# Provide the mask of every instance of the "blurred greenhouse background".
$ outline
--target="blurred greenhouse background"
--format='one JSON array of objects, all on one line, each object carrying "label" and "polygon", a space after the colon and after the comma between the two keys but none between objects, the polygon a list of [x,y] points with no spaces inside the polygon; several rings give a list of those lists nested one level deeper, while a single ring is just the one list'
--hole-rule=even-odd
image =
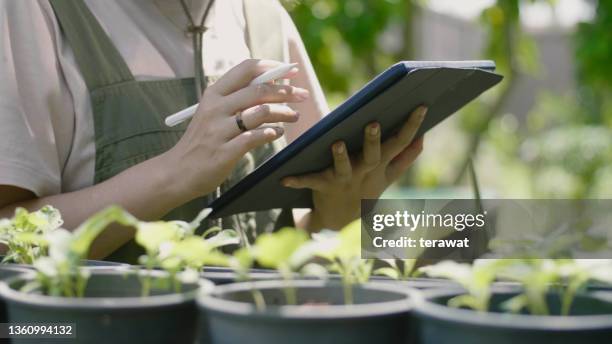
[{"label": "blurred greenhouse background", "polygon": [[483,193],[487,197],[512,198],[612,198],[612,1],[576,0],[284,0],[285,4],[301,33],[332,108],[394,62],[406,60],[494,59],[505,80],[500,86],[484,95],[427,135],[424,152],[417,165],[389,194],[397,196],[404,193],[453,197],[469,195],[468,163],[473,156]]}]

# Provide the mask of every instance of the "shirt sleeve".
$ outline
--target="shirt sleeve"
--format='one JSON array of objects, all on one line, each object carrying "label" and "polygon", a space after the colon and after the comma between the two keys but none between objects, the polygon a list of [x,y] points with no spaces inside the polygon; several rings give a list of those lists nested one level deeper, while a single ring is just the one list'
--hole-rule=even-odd
[{"label": "shirt sleeve", "polygon": [[[40,1],[1,1],[0,6],[0,94],[0,184],[20,187],[31,191],[40,197],[61,193],[61,160],[58,144],[72,139],[66,133],[66,128],[70,133],[70,126],[65,124],[74,122],[74,110],[70,108],[70,96],[62,76],[54,43],[55,34],[52,20]],[[58,126],[64,126],[60,133],[63,137],[58,137]]]}]

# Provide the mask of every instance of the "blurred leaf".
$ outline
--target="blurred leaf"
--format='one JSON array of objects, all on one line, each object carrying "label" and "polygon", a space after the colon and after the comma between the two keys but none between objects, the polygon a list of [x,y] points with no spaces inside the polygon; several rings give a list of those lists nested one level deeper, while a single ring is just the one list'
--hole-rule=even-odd
[{"label": "blurred leaf", "polygon": [[258,236],[255,243],[255,255],[258,263],[265,267],[277,269],[284,264],[288,264],[292,256],[301,246],[307,242],[309,238],[307,233],[301,229],[289,228],[287,227],[273,233],[265,233]]}]

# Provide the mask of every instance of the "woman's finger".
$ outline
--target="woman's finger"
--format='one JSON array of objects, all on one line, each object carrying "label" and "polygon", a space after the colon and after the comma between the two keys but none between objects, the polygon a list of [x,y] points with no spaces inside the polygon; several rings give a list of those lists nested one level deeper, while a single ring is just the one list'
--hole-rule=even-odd
[{"label": "woman's finger", "polygon": [[346,183],[350,182],[352,175],[352,168],[350,158],[347,151],[346,146],[344,142],[337,142],[332,145],[332,151],[334,166],[334,174],[337,182]]},{"label": "woman's finger", "polygon": [[420,137],[411,144],[403,151],[398,154],[391,162],[387,168],[387,176],[388,180],[393,181],[397,180],[400,176],[404,174],[406,170],[410,167],[423,150],[424,138]]},{"label": "woman's finger", "polygon": [[327,178],[325,178],[323,173],[315,173],[311,174],[298,176],[287,177],[282,180],[281,184],[286,187],[296,189],[304,189],[306,188],[314,190],[320,191],[325,189],[327,184]]},{"label": "woman's finger", "polygon": [[399,154],[407,147],[410,145],[418,131],[424,119],[428,109],[424,106],[420,106],[413,112],[407,122],[402,127],[398,133],[384,142],[382,148],[383,160],[389,162]]},{"label": "woman's finger", "polygon": [[362,155],[362,163],[360,166],[360,172],[366,173],[371,171],[375,169],[380,163],[381,158],[380,125],[379,123],[372,123],[365,127],[364,134],[364,143]]},{"label": "woman's finger", "polygon": [[260,105],[248,109],[242,112],[242,116],[243,122],[246,128],[249,129],[257,128],[263,124],[270,123],[286,122],[289,123],[297,122],[299,118],[299,114],[294,110],[288,106],[280,104],[265,104],[264,105]]},{"label": "woman's finger", "polygon": [[270,103],[286,103],[301,102],[309,98],[309,93],[306,89],[285,85],[278,85],[268,83],[264,84],[252,85],[241,89],[223,98],[223,101],[227,104],[229,113],[233,113],[247,109],[254,106]]},{"label": "woman's finger", "polygon": [[270,60],[247,59],[231,69],[226,73],[216,82],[210,86],[210,89],[223,96],[228,95],[249,85],[249,84],[253,79],[269,70],[281,65],[281,62]]},{"label": "woman's finger", "polygon": [[224,144],[224,148],[230,156],[230,159],[238,159],[250,151],[273,141],[281,137],[285,131],[280,127],[265,127],[244,132],[234,138],[228,142]]}]

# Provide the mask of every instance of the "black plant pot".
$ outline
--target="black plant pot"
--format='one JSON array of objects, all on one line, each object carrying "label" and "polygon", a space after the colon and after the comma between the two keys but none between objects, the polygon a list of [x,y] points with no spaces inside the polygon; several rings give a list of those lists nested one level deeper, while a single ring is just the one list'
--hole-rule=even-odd
[{"label": "black plant pot", "polygon": [[[466,309],[457,309],[446,306],[448,300],[461,292],[445,290],[447,291],[431,291],[424,294],[415,296],[415,324],[417,336],[421,344],[483,344],[487,343],[506,344],[539,344],[544,343],[567,344],[586,343],[595,344],[612,342],[612,302],[599,295],[580,295],[575,298],[570,316],[535,316],[527,314],[507,314],[501,312],[500,304],[511,297],[517,295],[514,291],[496,292],[491,299],[490,312],[482,313]],[[559,314],[560,302],[558,294],[549,294],[547,300],[552,314]]]},{"label": "black plant pot", "polygon": [[[12,264],[0,264],[0,281],[3,281],[11,279],[21,274],[28,273],[32,274],[33,273],[31,269],[24,268],[20,266],[15,266]],[[8,318],[6,309],[6,305],[3,298],[0,297],[0,323],[8,323]]]},{"label": "black plant pot", "polygon": [[[371,283],[353,288],[354,304],[344,306],[343,287],[337,283],[326,283],[322,281],[301,280],[290,282],[296,291],[298,306],[287,306],[282,288],[286,284],[282,281],[266,281],[229,284],[217,287],[212,294],[199,296],[198,303],[201,313],[200,327],[203,333],[209,333],[210,337],[199,338],[201,343],[227,344],[234,343],[269,344],[273,343],[310,344],[318,344],[331,343],[335,344],[410,343],[410,312],[412,305],[410,296],[413,291],[407,288],[399,288],[391,284]],[[251,288],[255,288],[262,293],[267,305],[265,310],[259,312],[254,305]]]},{"label": "black plant pot", "polygon": [[[94,269],[111,270],[114,268],[121,268],[119,267],[125,268],[131,266],[128,264],[108,261],[96,260],[84,259],[86,260],[82,260],[82,266]],[[32,269],[32,265],[27,264],[7,263],[1,263],[0,267],[5,266],[15,266],[23,268]],[[0,255],[0,262],[5,256]]]},{"label": "black plant pot", "polygon": [[[222,285],[237,282],[238,275],[234,271],[233,269],[225,267],[204,267],[201,277],[211,281],[216,285]],[[250,269],[248,276],[250,281],[273,280],[278,280],[281,276],[275,270],[263,269]]]},{"label": "black plant pot", "polygon": [[[458,284],[449,280],[432,278],[411,278],[399,281],[385,276],[371,276],[371,281],[396,284],[405,287],[418,289],[449,288],[459,288]],[[201,277],[211,281],[216,285],[221,285],[238,282],[237,275],[233,269],[225,267],[204,267]],[[277,280],[281,278],[280,274],[274,270],[266,269],[249,269],[249,281],[254,281]],[[340,281],[341,277],[332,273],[329,277],[330,280]],[[297,275],[294,278],[303,278]]]},{"label": "black plant pot", "polygon": [[[19,288],[32,279],[32,275],[22,275],[0,284],[0,296],[6,301],[9,323],[63,323],[76,324],[76,338],[70,339],[70,343],[193,343],[196,337],[197,311],[195,300],[198,291],[211,291],[212,283],[204,280],[191,284],[181,284],[181,292],[175,293],[172,288],[153,287],[150,296],[141,297],[141,283],[139,277],[133,272],[128,274],[120,272],[92,270],[86,289],[84,298],[53,297],[40,294],[19,292]],[[167,275],[161,272],[153,272],[154,284],[168,282]],[[13,343],[31,343],[31,339],[13,338]]]}]

